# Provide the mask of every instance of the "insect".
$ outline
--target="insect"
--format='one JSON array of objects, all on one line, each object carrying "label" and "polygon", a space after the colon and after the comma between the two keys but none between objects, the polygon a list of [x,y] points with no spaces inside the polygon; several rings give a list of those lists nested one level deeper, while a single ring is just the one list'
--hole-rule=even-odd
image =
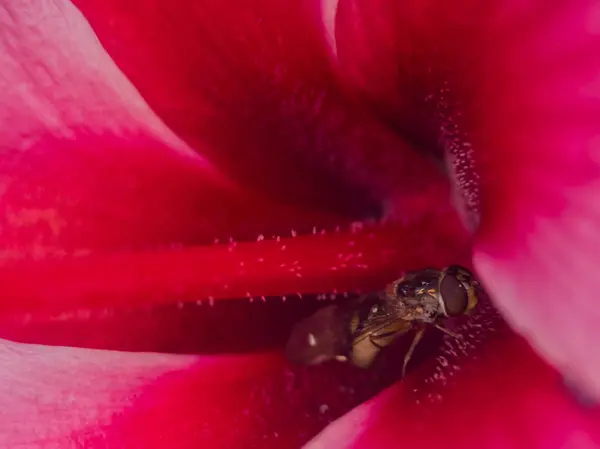
[{"label": "insect", "polygon": [[445,318],[468,314],[476,307],[481,288],[470,271],[460,265],[452,265],[440,270],[430,268],[410,272],[391,283],[382,291],[366,295],[341,305],[330,305],[318,310],[315,314],[297,323],[293,329],[287,344],[286,353],[289,361],[310,365],[316,365],[330,360],[347,361],[361,368],[369,368],[382,349],[389,345],[398,337],[414,330],[414,338],[404,358],[402,373],[404,377],[408,363],[428,327],[434,327],[455,338],[460,337],[441,325]]}]

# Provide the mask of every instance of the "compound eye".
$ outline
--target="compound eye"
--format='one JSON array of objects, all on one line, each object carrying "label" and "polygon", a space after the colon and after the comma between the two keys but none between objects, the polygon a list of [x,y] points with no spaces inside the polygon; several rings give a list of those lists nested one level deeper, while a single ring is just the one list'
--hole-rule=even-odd
[{"label": "compound eye", "polygon": [[445,308],[447,316],[455,316],[463,314],[466,310],[468,306],[468,293],[463,283],[454,275],[446,273],[440,283],[439,292]]},{"label": "compound eye", "polygon": [[474,277],[472,273],[467,269],[461,266],[457,265],[453,265],[446,268],[445,272],[456,277],[461,281],[468,285],[472,284],[474,281]]}]

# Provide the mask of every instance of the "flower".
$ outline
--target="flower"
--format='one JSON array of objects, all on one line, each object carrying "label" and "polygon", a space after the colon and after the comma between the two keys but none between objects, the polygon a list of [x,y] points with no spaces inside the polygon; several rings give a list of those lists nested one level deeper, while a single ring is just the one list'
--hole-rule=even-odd
[{"label": "flower", "polygon": [[[398,363],[391,357],[378,369],[359,373],[346,365],[290,368],[279,351],[292,322],[316,309],[315,301],[290,298],[282,303],[281,295],[377,288],[406,268],[469,262],[473,232],[475,265],[500,311],[547,358],[594,398],[600,375],[588,342],[595,341],[596,210],[598,89],[600,11],[593,1],[411,1],[399,3],[360,0],[332,2],[172,2],[62,1],[31,3],[15,0],[0,6],[3,129],[0,280],[2,346],[0,441],[2,447],[299,447],[443,446],[450,447],[592,447],[600,443],[597,408],[584,408],[556,372],[486,304],[463,328],[463,343],[432,336],[405,379],[362,404],[397,377]],[[436,166],[449,155],[451,184]],[[350,225],[383,216],[384,224]]]}]

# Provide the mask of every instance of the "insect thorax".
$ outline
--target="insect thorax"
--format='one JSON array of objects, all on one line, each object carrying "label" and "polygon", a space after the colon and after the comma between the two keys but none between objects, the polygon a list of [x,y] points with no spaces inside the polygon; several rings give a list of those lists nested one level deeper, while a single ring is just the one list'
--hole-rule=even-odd
[{"label": "insect thorax", "polygon": [[416,320],[428,323],[432,323],[436,321],[439,316],[443,314],[443,309],[440,303],[438,291],[438,284],[441,272],[438,270],[429,269],[418,272],[411,272],[402,278],[390,285],[386,290],[385,299],[386,307],[390,312],[395,314],[400,318],[407,320]]},{"label": "insect thorax", "polygon": [[410,321],[421,321],[427,323],[434,323],[441,314],[440,306],[437,298],[426,293],[413,297],[407,297],[387,296],[385,308],[392,314],[398,318]]}]

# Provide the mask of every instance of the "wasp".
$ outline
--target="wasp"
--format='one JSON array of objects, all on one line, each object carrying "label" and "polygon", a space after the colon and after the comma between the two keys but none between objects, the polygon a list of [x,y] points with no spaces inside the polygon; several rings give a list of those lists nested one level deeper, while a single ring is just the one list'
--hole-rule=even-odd
[{"label": "wasp", "polygon": [[408,364],[428,327],[434,327],[456,339],[460,337],[441,325],[445,319],[470,313],[477,305],[481,287],[469,270],[459,265],[452,265],[440,270],[429,268],[411,272],[387,285],[383,291],[369,294],[340,305],[331,305],[320,309],[311,316],[297,323],[293,328],[286,347],[286,353],[289,361],[310,365],[316,365],[330,360],[347,361],[360,368],[369,368],[382,349],[389,345],[400,336],[414,330],[414,338],[404,358],[402,373],[403,378]]}]

